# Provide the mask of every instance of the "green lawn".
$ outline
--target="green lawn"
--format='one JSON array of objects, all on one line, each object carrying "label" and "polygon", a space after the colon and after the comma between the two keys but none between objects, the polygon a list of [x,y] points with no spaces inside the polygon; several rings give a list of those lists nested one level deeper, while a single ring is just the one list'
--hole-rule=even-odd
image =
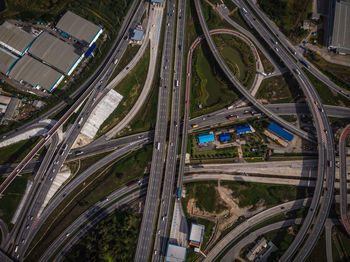
[{"label": "green lawn", "polygon": [[344,97],[333,91],[326,85],[319,80],[305,69],[303,69],[306,74],[318,93],[320,97],[323,104],[341,106],[350,106],[350,100],[349,100]]},{"label": "green lawn", "polygon": [[309,52],[311,53],[306,53],[306,56],[311,63],[312,63],[327,76],[338,85],[348,90],[350,90],[350,67],[331,63],[322,58],[321,56],[314,52]]},{"label": "green lawn", "polygon": [[258,53],[263,66],[264,70],[265,73],[269,73],[273,72],[275,68],[272,63],[271,63],[269,59],[267,59],[267,58],[260,49],[257,48]]},{"label": "green lawn", "polygon": [[275,185],[258,183],[236,182],[222,182],[222,184],[231,189],[233,198],[237,198],[239,201],[239,206],[242,207],[253,206],[254,209],[257,203],[262,200],[264,201],[264,205],[270,207],[284,202],[289,200],[289,201],[301,198],[301,196],[305,194],[304,189],[299,189],[295,186],[279,185]]},{"label": "green lawn", "polygon": [[109,82],[113,80],[131,61],[134,57],[140,48],[142,46],[138,45],[128,45],[128,46],[119,62],[112,75]]},{"label": "green lawn", "polygon": [[196,206],[200,209],[212,213],[219,213],[223,211],[227,206],[218,200],[220,198],[218,193],[215,187],[217,187],[217,182],[199,182],[197,183],[186,183],[186,197],[184,200],[185,204],[184,207],[187,207],[188,201],[193,198],[196,200]]},{"label": "green lawn", "polygon": [[306,0],[308,1],[300,0],[282,0],[278,1],[270,0],[259,0],[258,3],[263,11],[273,20],[286,36],[290,38],[294,42],[300,41],[302,37],[306,36],[306,32],[299,27],[302,25],[302,21],[307,19],[312,11],[312,0]]},{"label": "green lawn", "polygon": [[37,235],[32,242],[30,248],[39,241],[40,237],[44,236],[33,251],[29,255],[28,259],[34,261],[40,256],[41,250],[46,249],[51,242],[84,211],[107,195],[129,182],[142,177],[147,166],[152,156],[152,145],[147,146],[129,154],[123,157],[108,167],[98,171],[90,178],[73,191],[56,209],[50,216],[40,229]]},{"label": "green lawn", "polygon": [[115,87],[115,91],[116,91],[123,96],[123,98],[116,108],[108,117],[103,123],[100,127],[96,135],[98,137],[105,133],[120,122],[127,114],[131,109],[137,100],[142,90],[147,76],[148,68],[150,57],[150,49],[148,45],[143,56],[133,70]]},{"label": "green lawn", "polygon": [[135,253],[137,244],[139,231],[142,219],[142,215],[129,209],[125,210],[117,210],[106,218],[101,221],[70,249],[70,253],[66,254],[63,261],[128,261],[132,261]]},{"label": "green lawn", "polygon": [[203,1],[201,1],[201,6],[204,17],[204,18],[206,21],[207,26],[209,30],[217,29],[220,28],[224,28],[233,29],[233,27],[227,22],[219,16],[215,10],[213,10],[212,6],[210,6],[207,2]]},{"label": "green lawn", "polygon": [[[237,92],[227,79],[208,50],[206,43],[200,43],[194,52],[192,63],[192,74],[191,97],[191,117],[194,117],[212,112],[222,108],[235,102],[239,97]],[[198,108],[200,104],[202,108]]]},{"label": "green lawn", "polygon": [[214,35],[213,39],[221,55],[225,60],[231,70],[236,77],[245,87],[250,88],[254,80],[256,70],[255,62],[255,58],[249,46],[242,40],[237,37],[229,35],[224,34],[222,35]]},{"label": "green lawn", "polygon": [[15,163],[19,162],[31,151],[40,139],[40,137],[34,137],[27,140],[24,140],[8,146],[0,148],[0,164],[11,163]]},{"label": "green lawn", "polygon": [[279,76],[274,76],[263,80],[260,86],[256,95],[256,99],[263,99],[265,103],[289,103],[302,102],[304,95],[297,82],[290,73],[286,73]]},{"label": "green lawn", "polygon": [[32,173],[28,174],[27,174],[16,177],[14,180],[5,191],[3,196],[0,199],[0,217],[10,228],[10,222],[20,202],[25,191],[28,180],[32,175]]}]

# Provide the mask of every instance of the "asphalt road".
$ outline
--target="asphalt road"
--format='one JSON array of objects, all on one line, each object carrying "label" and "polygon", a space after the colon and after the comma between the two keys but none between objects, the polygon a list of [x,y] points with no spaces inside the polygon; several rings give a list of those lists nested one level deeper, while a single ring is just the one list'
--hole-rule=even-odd
[{"label": "asphalt road", "polygon": [[[136,189],[140,186],[134,186],[130,188],[123,188],[114,192],[106,198],[109,200],[101,201],[99,202],[79,216],[73,223],[62,232],[44,253],[40,258],[39,261],[48,261],[59,247],[66,242],[67,242],[63,248],[55,258],[54,261],[59,261],[63,259],[64,255],[72,246],[75,243],[90,229],[93,227],[100,221],[106,217],[111,213],[117,209],[124,206],[129,203],[143,196],[146,192],[146,188],[141,189],[136,190]],[[115,202],[115,201],[123,196],[123,198]],[[74,234],[76,232],[74,236],[69,238],[69,236]],[[131,194],[134,189],[136,191]],[[111,203],[116,202],[113,204]]]},{"label": "asphalt road", "polygon": [[225,255],[220,261],[223,262],[230,262],[238,257],[241,250],[246,246],[251,243],[255,242],[257,238],[258,238],[262,235],[272,231],[281,229],[282,228],[291,226],[296,224],[300,224],[302,221],[301,217],[296,219],[290,219],[273,223],[261,228],[256,230],[245,237],[232,247]]},{"label": "asphalt road", "polygon": [[161,189],[161,184],[164,172],[164,162],[166,151],[166,142],[168,127],[169,93],[171,77],[170,77],[172,61],[174,24],[175,20],[173,15],[169,16],[168,14],[173,12],[175,4],[175,0],[170,0],[166,2],[166,7],[153,7],[156,8],[164,8],[163,11],[166,16],[165,21],[164,44],[163,44],[159,92],[158,99],[157,118],[154,139],[154,144],[150,174],[150,176],[144,210],[137,247],[134,260],[135,262],[147,261],[150,255],[151,244],[154,236],[153,232],[157,219],[157,211],[159,204],[159,200]]},{"label": "asphalt road", "polygon": [[[333,135],[324,108],[318,95],[311,83],[299,65],[289,53],[279,46],[276,38],[270,34],[266,26],[261,24],[243,1],[238,0],[234,2],[241,8],[242,15],[244,20],[257,31],[270,47],[286,66],[294,76],[298,82],[306,98],[309,108],[313,115],[317,133],[319,157],[318,177],[313,199],[307,216],[302,226],[294,240],[286,252],[281,258],[282,261],[290,261],[296,253],[298,249],[302,244],[307,234],[313,222],[314,226],[305,243],[296,257],[294,261],[301,261],[305,260],[315,244],[321,232],[330,208],[333,194],[335,157],[333,141]],[[286,37],[276,30],[274,33],[280,39]],[[322,194],[324,194],[324,200],[321,204],[321,208],[319,210],[320,199]],[[259,9],[253,4],[249,5],[259,14]],[[267,26],[270,30],[274,31],[274,28]],[[326,185],[324,190],[323,182]],[[264,22],[266,19],[262,19]]]},{"label": "asphalt road", "polygon": [[161,202],[156,233],[157,231],[154,248],[158,253],[153,255],[153,261],[164,261],[167,247],[170,221],[171,204],[174,194],[174,186],[176,171],[177,160],[178,142],[180,133],[180,129],[181,95],[183,64],[183,58],[184,54],[183,52],[185,25],[186,0],[179,0],[177,8],[177,13],[175,13],[175,6],[171,7],[170,15],[177,19],[176,36],[175,42],[174,69],[173,81],[169,87],[172,87],[173,92],[170,122],[170,128],[165,171],[165,176],[163,182],[163,189],[161,198]]},{"label": "asphalt road", "polygon": [[[50,180],[54,180],[56,176],[67,157],[70,149],[80,132],[81,128],[84,124],[94,108],[109,90],[103,88],[112,74],[116,65],[114,64],[115,58],[119,59],[125,50],[121,51],[121,46],[126,50],[127,45],[124,43],[128,41],[127,37],[132,26],[139,22],[140,19],[145,10],[146,2],[141,2],[135,13],[131,13],[134,9],[129,10],[125,21],[130,21],[129,17],[133,15],[132,21],[128,24],[122,24],[126,28],[122,35],[124,36],[112,50],[112,54],[109,59],[105,64],[105,66],[101,71],[99,76],[92,85],[92,89],[90,97],[87,100],[81,112],[71,128],[67,132],[66,137],[61,145],[58,149],[58,153],[49,167],[48,171],[50,174]],[[78,100],[48,133],[45,139],[49,138],[51,132],[55,130],[56,125],[62,125],[64,122],[77,107],[87,98],[83,96],[78,98]],[[26,239],[32,230],[27,231],[23,231],[19,235],[21,239]],[[22,245],[19,250],[17,256],[23,256],[25,249],[28,245]],[[31,217],[35,217],[36,221],[40,209],[38,209],[36,213],[32,212]],[[44,201],[46,194],[41,194],[40,201]],[[135,6],[139,1],[135,1]],[[24,234],[26,238],[22,236]]]},{"label": "asphalt road", "polygon": [[230,244],[236,240],[245,233],[255,226],[268,219],[282,213],[291,211],[299,209],[303,207],[308,207],[311,202],[311,198],[307,198],[305,199],[301,199],[281,204],[265,210],[244,221],[232,230],[214,246],[205,257],[204,261],[211,262],[215,260],[219,255],[223,253]]},{"label": "asphalt road", "polygon": [[104,166],[112,162],[119,157],[146,144],[147,142],[147,138],[143,141],[133,142],[126,146],[113,152],[92,165],[83,172],[75,179],[71,180],[64,188],[62,188],[48,204],[45,208],[40,216],[31,227],[28,233],[22,237],[26,239],[25,245],[20,249],[26,251],[30,243],[35,235],[46,220],[56,208],[65,198],[67,196],[76,189],[77,186],[84,182],[87,178],[93,174],[98,170]]},{"label": "asphalt road", "polygon": [[125,17],[124,21],[121,27],[114,43],[111,49],[108,53],[103,61],[98,67],[94,73],[71,95],[64,101],[61,102],[35,119],[29,122],[14,130],[12,130],[5,134],[1,135],[0,143],[4,139],[11,137],[18,135],[17,134],[22,132],[21,130],[28,128],[42,120],[47,118],[51,115],[57,112],[67,106],[67,102],[70,98],[75,100],[83,94],[85,90],[92,87],[92,84],[101,73],[113,55],[114,52],[120,53],[123,53],[116,49],[120,42],[123,38],[122,37],[126,31],[130,22],[130,20],[140,0],[135,0],[130,7],[128,12]]},{"label": "asphalt road", "polygon": [[339,141],[339,149],[340,163],[339,161],[340,169],[340,194],[341,198],[340,205],[340,210],[341,220],[344,227],[347,233],[350,235],[350,225],[348,213],[347,192],[348,191],[347,186],[347,175],[346,154],[346,142],[349,135],[350,129],[350,125],[347,125],[343,131],[342,132]]}]

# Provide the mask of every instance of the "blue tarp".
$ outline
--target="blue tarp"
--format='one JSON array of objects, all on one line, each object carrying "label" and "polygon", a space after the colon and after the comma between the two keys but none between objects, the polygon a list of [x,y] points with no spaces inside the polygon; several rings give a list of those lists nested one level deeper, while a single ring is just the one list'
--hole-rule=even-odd
[{"label": "blue tarp", "polygon": [[245,134],[243,133],[251,132],[251,130],[250,126],[238,126],[237,128],[236,126],[236,130],[237,134]]},{"label": "blue tarp", "polygon": [[93,43],[89,48],[84,55],[85,58],[88,58],[95,48],[96,47],[96,43]]},{"label": "blue tarp", "polygon": [[221,142],[226,142],[230,141],[230,134],[223,132],[219,137]]},{"label": "blue tarp", "polygon": [[215,138],[213,134],[201,134],[198,136],[199,144],[206,144],[204,143],[214,142],[215,140]]},{"label": "blue tarp", "polygon": [[280,137],[288,141],[291,141],[294,137],[294,136],[285,130],[281,127],[277,125],[274,123],[270,123],[269,127],[268,125],[268,130],[272,131],[274,133]]}]

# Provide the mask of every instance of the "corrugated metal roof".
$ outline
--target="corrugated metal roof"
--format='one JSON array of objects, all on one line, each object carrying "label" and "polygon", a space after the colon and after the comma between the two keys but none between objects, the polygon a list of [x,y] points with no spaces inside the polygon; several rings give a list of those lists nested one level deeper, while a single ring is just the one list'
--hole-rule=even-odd
[{"label": "corrugated metal roof", "polygon": [[333,27],[331,46],[334,47],[339,48],[339,51],[345,53],[349,53],[350,55],[350,1],[348,0],[347,1],[341,0],[342,1],[337,0],[335,4],[334,22]]},{"label": "corrugated metal roof", "polygon": [[280,137],[288,141],[291,141],[294,137],[294,136],[285,130],[281,127],[277,125],[274,123],[270,123],[270,126],[269,124],[268,129]]},{"label": "corrugated metal roof", "polygon": [[0,49],[0,72],[4,74],[6,74],[8,71],[18,58],[5,50],[1,48]]},{"label": "corrugated metal roof", "polygon": [[66,74],[68,73],[70,69],[74,64],[80,56],[80,55],[76,53],[75,48],[71,45],[44,31],[33,43],[30,48],[28,52],[32,55],[41,60],[54,67],[60,71]]},{"label": "corrugated metal roof", "polygon": [[247,132],[251,132],[251,130],[250,126],[239,126],[235,128],[237,129],[236,130],[237,134],[245,133]]},{"label": "corrugated metal roof", "polygon": [[189,240],[198,243],[202,243],[204,230],[205,229],[204,225],[203,225],[192,223],[191,226],[191,230]]},{"label": "corrugated metal roof", "polygon": [[18,81],[22,80],[28,83],[34,87],[38,85],[47,90],[49,90],[62,75],[62,74],[56,71],[50,67],[27,55],[25,55],[18,61],[9,73],[9,77],[14,79]]},{"label": "corrugated metal roof", "polygon": [[25,51],[25,50],[35,38],[36,37],[30,34],[10,23],[5,21],[0,27],[0,42],[2,42],[6,45],[7,45],[20,52],[21,53]]},{"label": "corrugated metal roof", "polygon": [[138,41],[142,41],[143,36],[144,34],[144,30],[138,29],[134,29],[133,32],[133,36],[132,34],[131,40]]},{"label": "corrugated metal roof", "polygon": [[88,44],[92,41],[95,36],[101,29],[100,27],[89,21],[77,15],[70,11],[67,11],[59,21],[56,26],[59,30],[63,31],[68,34],[79,40],[87,43]]},{"label": "corrugated metal roof", "polygon": [[208,143],[210,142],[214,142],[215,140],[215,138],[213,134],[200,134],[199,136],[198,134],[198,139],[200,144]]},{"label": "corrugated metal roof", "polygon": [[186,247],[178,246],[179,245],[168,244],[168,247],[165,260],[167,262],[181,262],[185,261],[186,255]]}]

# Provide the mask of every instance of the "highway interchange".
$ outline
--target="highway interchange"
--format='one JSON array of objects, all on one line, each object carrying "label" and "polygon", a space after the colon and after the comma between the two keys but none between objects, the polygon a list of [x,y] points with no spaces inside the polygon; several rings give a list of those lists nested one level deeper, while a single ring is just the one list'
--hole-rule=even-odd
[{"label": "highway interchange", "polygon": [[[205,261],[212,261],[226,249],[227,245],[255,225],[287,210],[294,210],[307,205],[309,210],[296,237],[280,261],[304,261],[309,255],[321,233],[332,203],[335,175],[335,152],[332,133],[327,116],[350,118],[350,110],[346,108],[322,105],[320,98],[298,62],[303,57],[299,52],[294,59],[291,50],[295,49],[262,12],[248,0],[249,6],[243,1],[234,1],[241,11],[244,18],[274,51],[279,44],[285,48],[280,48],[275,52],[298,81],[305,95],[307,104],[298,104],[264,105],[257,101],[234,76],[216,48],[208,30],[201,8],[200,0],[194,0],[201,27],[210,49],[216,60],[229,79],[253,106],[219,111],[189,120],[189,108],[191,71],[186,72],[185,106],[183,123],[180,123],[181,101],[181,93],[183,70],[186,0],[169,0],[164,8],[156,6],[151,8],[162,9],[165,25],[161,65],[156,130],[107,141],[99,141],[86,146],[78,151],[70,150],[80,131],[93,109],[108,91],[105,87],[115,67],[114,62],[116,58],[120,60],[127,46],[127,41],[123,41],[129,30],[138,23],[146,9],[146,1],[135,0],[129,10],[113,47],[95,74],[82,85],[73,96],[78,92],[82,93],[64,115],[48,132],[25,158],[15,166],[7,167],[5,172],[11,172],[0,188],[0,193],[4,192],[7,187],[19,173],[37,168],[33,186],[5,247],[6,252],[19,261],[23,260],[31,241],[45,221],[60,203],[79,185],[102,167],[131,151],[153,142],[153,150],[151,168],[149,177],[133,187],[123,187],[112,194],[105,203],[96,203],[97,207],[104,210],[85,229],[89,229],[115,209],[113,205],[106,209],[102,209],[118,198],[126,196],[117,205],[124,205],[146,194],[146,198],[139,238],[135,255],[135,261],[163,261],[166,253],[173,201],[182,209],[181,202],[175,197],[178,187],[181,191],[183,182],[202,180],[192,175],[184,177],[187,134],[193,130],[228,122],[227,115],[234,113],[242,119],[252,116],[245,112],[258,109],[261,114],[272,119],[290,131],[307,140],[318,145],[318,174],[314,183],[315,191],[313,198],[293,201],[274,207],[260,213],[236,227],[207,254]],[[61,166],[67,161],[107,151],[114,151],[92,165],[75,179],[60,190],[41,213],[41,208],[46,195]],[[349,127],[343,133],[339,146],[340,160],[341,218],[346,229],[350,232],[347,214],[345,147],[344,143]],[[279,115],[300,114],[312,113],[316,130],[315,134],[308,133],[279,117]],[[47,261],[52,255],[66,240],[66,233],[75,231],[85,223],[87,214],[85,213],[63,232],[43,255],[40,261]],[[58,146],[57,131],[72,114],[85,100],[85,105],[63,142]],[[319,79],[341,95],[349,97],[348,93],[337,86],[312,66],[308,70]],[[38,120],[49,116],[54,111],[50,110],[39,118],[25,125],[21,131],[16,130],[2,136],[2,141],[39,125]],[[84,229],[75,235],[54,260],[60,261],[67,250],[84,234]],[[31,159],[49,142],[47,152],[40,162]],[[179,138],[182,132],[181,154],[177,160]],[[128,195],[133,190],[147,184],[146,188]],[[55,111],[66,106],[63,101],[55,107]],[[260,19],[269,25],[270,31],[261,23]],[[187,70],[191,67],[191,59],[187,64]],[[255,11],[243,12],[242,9]],[[193,128],[194,123],[199,126]]]}]

